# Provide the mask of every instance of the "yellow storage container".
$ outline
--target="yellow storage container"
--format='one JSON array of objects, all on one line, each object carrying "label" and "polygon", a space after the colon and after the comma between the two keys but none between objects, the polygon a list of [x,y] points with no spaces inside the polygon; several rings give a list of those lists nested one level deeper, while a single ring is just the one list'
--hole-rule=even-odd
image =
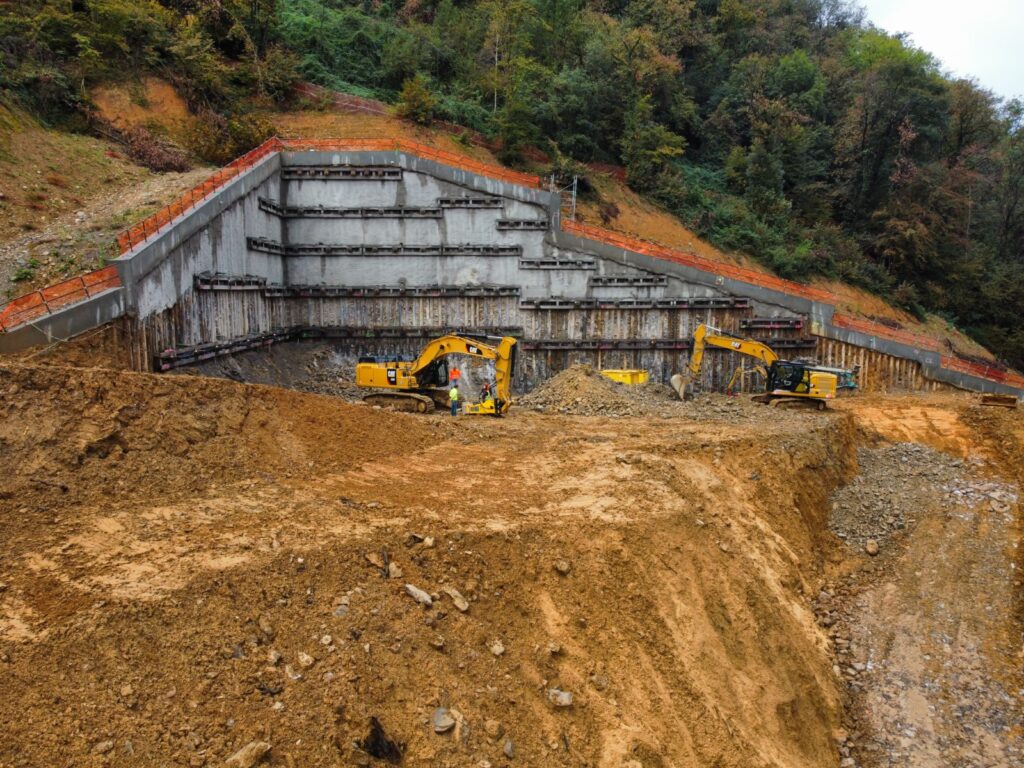
[{"label": "yellow storage container", "polygon": [[609,379],[627,385],[635,385],[645,383],[649,380],[649,371],[641,369],[606,369],[599,372]]}]

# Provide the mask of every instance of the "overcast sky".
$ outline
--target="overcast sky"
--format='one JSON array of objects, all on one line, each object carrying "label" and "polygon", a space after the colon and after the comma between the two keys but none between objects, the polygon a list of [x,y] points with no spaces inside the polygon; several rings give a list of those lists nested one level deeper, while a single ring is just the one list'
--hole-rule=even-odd
[{"label": "overcast sky", "polygon": [[1024,0],[859,0],[867,9],[869,19],[877,26],[890,32],[909,32],[916,46],[934,54],[946,69],[959,76],[973,77],[984,87],[1003,97],[1024,96]]}]

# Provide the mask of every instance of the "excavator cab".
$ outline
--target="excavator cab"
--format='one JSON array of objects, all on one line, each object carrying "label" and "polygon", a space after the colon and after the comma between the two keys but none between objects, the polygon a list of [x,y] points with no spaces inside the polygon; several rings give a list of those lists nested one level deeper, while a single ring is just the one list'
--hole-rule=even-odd
[{"label": "excavator cab", "polygon": [[777,360],[769,367],[765,393],[769,395],[784,395],[788,394],[806,397],[815,400],[823,400],[832,399],[836,396],[837,378],[834,374],[816,370],[800,363]]}]

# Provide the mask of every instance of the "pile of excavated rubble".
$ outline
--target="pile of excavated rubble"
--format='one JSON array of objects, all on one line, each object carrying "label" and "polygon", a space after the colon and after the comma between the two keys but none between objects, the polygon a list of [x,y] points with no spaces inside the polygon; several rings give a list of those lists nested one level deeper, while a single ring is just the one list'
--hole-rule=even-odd
[{"label": "pile of excavated rubble", "polygon": [[626,385],[610,380],[588,365],[575,365],[548,380],[517,401],[517,405],[548,413],[592,416],[597,415],[614,417],[647,415],[663,411],[679,403],[670,387],[659,384]]},{"label": "pile of excavated rubble", "polygon": [[881,546],[897,532],[913,526],[922,497],[939,504],[949,487],[961,477],[964,462],[916,443],[898,443],[879,449],[860,449],[858,455],[860,474],[833,495],[830,530],[856,549],[868,549],[869,554],[877,554],[875,547]]}]

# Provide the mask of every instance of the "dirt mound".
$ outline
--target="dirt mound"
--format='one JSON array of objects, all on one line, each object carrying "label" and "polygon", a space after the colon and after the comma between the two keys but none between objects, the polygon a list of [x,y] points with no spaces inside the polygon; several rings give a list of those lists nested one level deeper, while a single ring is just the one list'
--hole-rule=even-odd
[{"label": "dirt mound", "polygon": [[626,385],[610,380],[590,366],[581,364],[572,366],[548,380],[517,401],[517,405],[548,413],[593,416],[597,415],[614,417],[646,415],[671,406],[677,401],[671,388],[660,384]]},{"label": "dirt mound", "polygon": [[[403,766],[680,766],[773,764],[810,768],[835,762],[829,734],[838,718],[829,662],[799,590],[814,561],[808,510],[820,507],[839,467],[825,461],[836,424],[827,419],[771,443],[787,460],[765,456],[762,447],[776,429],[766,414],[756,426],[634,419],[627,430],[611,419],[560,419],[527,411],[501,420],[391,414],[326,398],[228,381],[11,365],[0,370],[4,543],[0,583],[0,666],[9,682],[0,710],[0,764],[217,765],[255,741],[271,744],[267,765],[373,765],[365,750],[391,755],[403,744]],[[749,483],[711,482],[757,469],[761,474]]]},{"label": "dirt mound", "polygon": [[0,474],[4,479],[0,499],[18,499],[30,508],[52,501],[64,506],[94,501],[113,492],[130,495],[143,493],[155,498],[201,490],[210,484],[271,472],[301,476],[348,466],[396,451],[389,437],[399,437],[402,452],[428,444],[435,432],[449,425],[418,421],[407,416],[371,414],[369,409],[313,395],[197,377],[174,377],[103,370],[21,365],[0,366]]}]

